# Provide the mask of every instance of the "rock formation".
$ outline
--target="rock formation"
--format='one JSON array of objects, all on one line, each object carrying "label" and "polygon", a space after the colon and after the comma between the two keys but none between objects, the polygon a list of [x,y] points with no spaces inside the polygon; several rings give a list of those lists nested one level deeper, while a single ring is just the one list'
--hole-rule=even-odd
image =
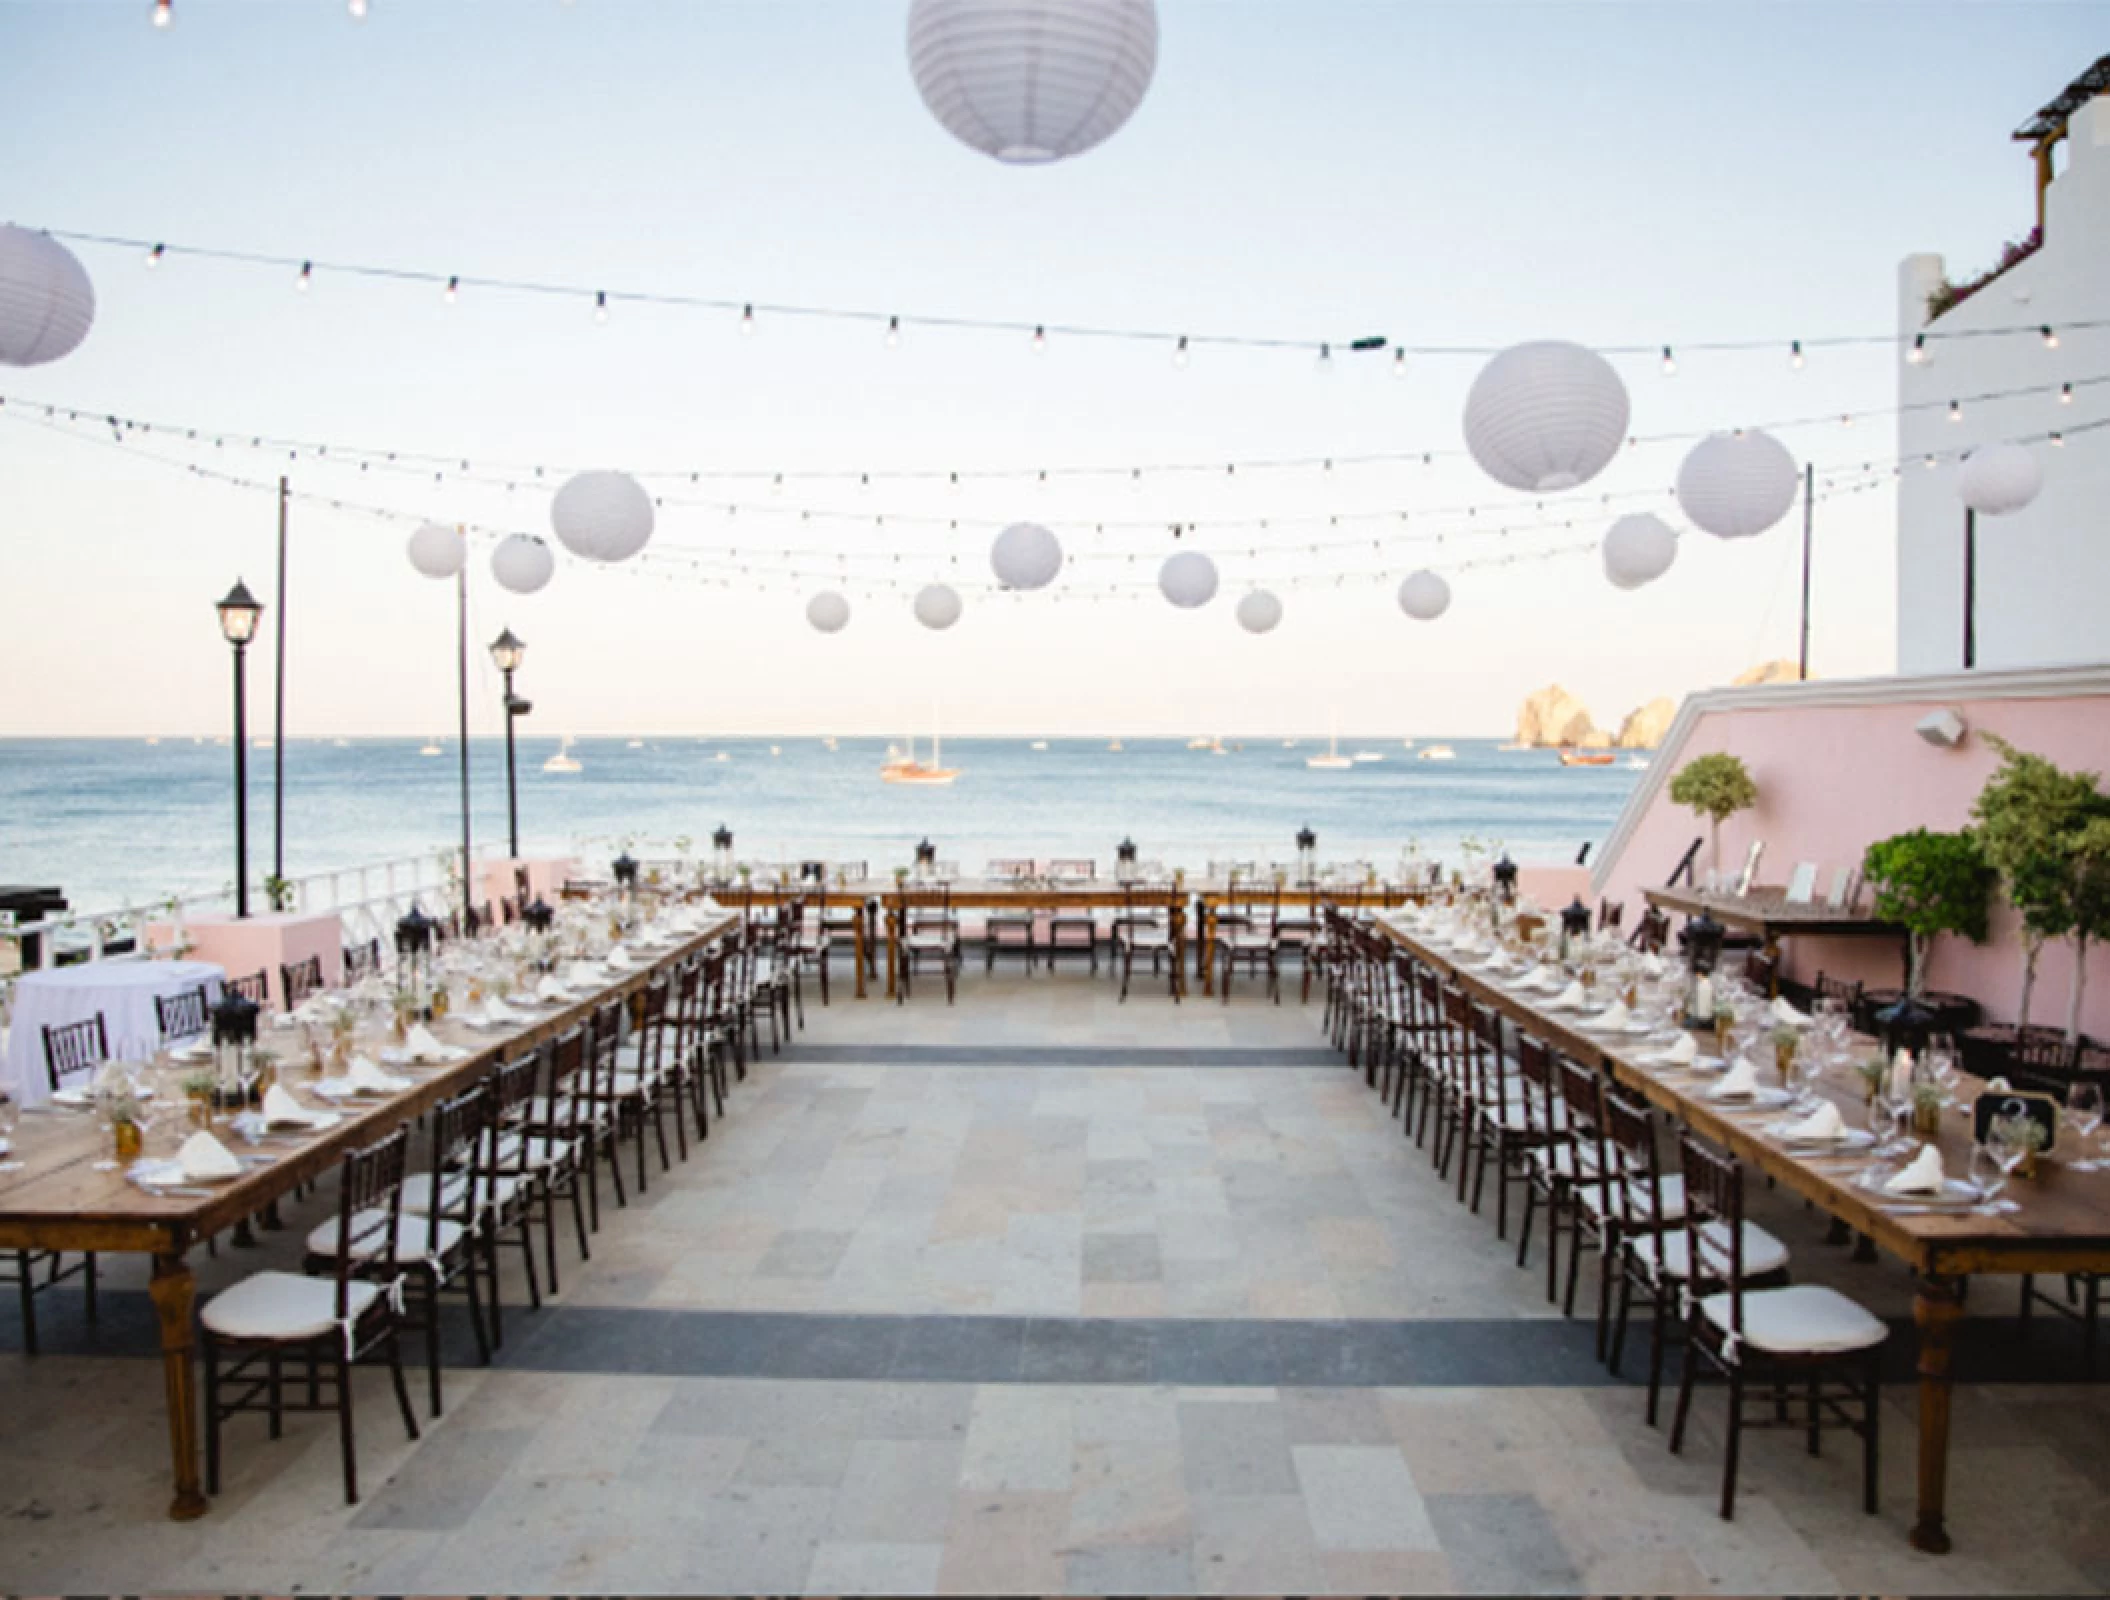
[{"label": "rock formation", "polygon": [[1676,706],[1671,699],[1659,697],[1629,713],[1622,723],[1614,742],[1621,749],[1653,749],[1660,744],[1675,716]]},{"label": "rock formation", "polygon": [[1595,725],[1583,704],[1561,686],[1554,684],[1528,695],[1520,706],[1514,743],[1535,747],[1575,746],[1602,748],[1611,742],[1610,737]]},{"label": "rock formation", "polygon": [[1733,679],[1732,686],[1752,686],[1801,681],[1801,674],[1797,662],[1785,659],[1775,659],[1749,669]]}]

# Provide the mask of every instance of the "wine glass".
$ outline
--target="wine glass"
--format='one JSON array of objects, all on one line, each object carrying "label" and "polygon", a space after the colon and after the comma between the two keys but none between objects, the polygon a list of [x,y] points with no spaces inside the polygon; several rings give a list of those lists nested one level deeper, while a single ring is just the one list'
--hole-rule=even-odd
[{"label": "wine glass", "polygon": [[[2104,1120],[2104,1099],[2101,1085],[2089,1080],[2076,1080],[2069,1087],[2065,1111],[2066,1119],[2079,1135],[2081,1151],[2089,1149],[2091,1139]],[[2071,1171],[2100,1171],[2107,1163],[2091,1155],[2066,1163]]]},{"label": "wine glass", "polygon": [[2019,1209],[2014,1202],[1997,1199],[2007,1180],[2008,1170],[1987,1142],[1974,1142],[1968,1166],[1968,1179],[1977,1190],[1980,1197],[1977,1209],[1990,1214]]},{"label": "wine glass", "polygon": [[[2030,1154],[2030,1146],[2014,1137],[2008,1118],[1995,1118],[1989,1129],[1988,1147],[2005,1176],[2011,1176]],[[1998,1202],[1997,1210],[2008,1211],[2021,1209],[2014,1201]]]},{"label": "wine glass", "polygon": [[19,1171],[23,1165],[17,1154],[16,1136],[19,1123],[19,1107],[11,1097],[0,1095],[0,1172]]}]

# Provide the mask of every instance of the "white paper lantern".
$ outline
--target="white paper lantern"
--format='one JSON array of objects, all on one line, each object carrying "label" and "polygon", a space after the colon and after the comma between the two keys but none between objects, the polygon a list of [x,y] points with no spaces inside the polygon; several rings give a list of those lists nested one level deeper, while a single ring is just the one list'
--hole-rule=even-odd
[{"label": "white paper lantern", "polygon": [[84,340],[93,322],[95,307],[94,287],[81,263],[66,247],[48,236],[11,225],[0,225],[0,364],[28,367],[54,361],[70,353]]},{"label": "white paper lantern", "polygon": [[1057,535],[1037,524],[1021,522],[1008,526],[999,533],[991,548],[991,565],[1000,584],[1013,590],[1037,590],[1051,583],[1059,572],[1063,561],[1063,551]]},{"label": "white paper lantern", "polygon": [[933,583],[920,590],[915,597],[913,607],[916,618],[926,627],[939,632],[949,628],[961,617],[963,606],[959,594],[949,586],[941,583]]},{"label": "white paper lantern", "polygon": [[561,542],[576,555],[609,563],[623,561],[644,548],[654,532],[654,508],[650,497],[636,481],[623,473],[608,471],[587,471],[577,474],[559,489],[551,505],[552,526]]},{"label": "white paper lantern", "polygon": [[460,530],[453,526],[436,522],[427,522],[418,527],[408,540],[407,549],[411,563],[418,572],[430,578],[443,579],[456,576],[466,561],[466,542]]},{"label": "white paper lantern", "polygon": [[507,536],[494,549],[491,562],[494,579],[508,591],[522,595],[535,593],[547,585],[554,573],[554,556],[544,541],[533,536],[515,533]]},{"label": "white paper lantern", "polygon": [[1208,556],[1198,551],[1187,550],[1174,553],[1162,565],[1158,581],[1161,592],[1174,606],[1184,609],[1198,608],[1211,600],[1217,591],[1219,581],[1216,566]]},{"label": "white paper lantern", "polygon": [[2034,500],[2042,488],[2042,471],[2036,456],[2028,447],[2018,444],[2000,444],[1976,450],[1963,462],[1957,477],[1957,491],[1965,506],[1980,515],[2005,515],[2024,508]]},{"label": "white paper lantern", "polygon": [[842,594],[832,591],[824,591],[812,597],[806,608],[806,617],[812,627],[821,633],[831,634],[841,631],[850,619],[850,606]]},{"label": "white paper lantern", "polygon": [[1464,411],[1464,433],[1470,452],[1484,471],[1507,487],[1540,493],[1567,489],[1589,481],[1611,461],[1625,439],[1631,410],[1626,388],[1611,364],[1593,351],[1565,341],[1537,341],[1516,345],[1492,357],[1471,386]]},{"label": "white paper lantern", "polygon": [[1635,513],[1617,519],[1607,531],[1600,550],[1606,576],[1613,585],[1624,590],[1638,589],[1669,571],[1677,554],[1677,534],[1665,522],[1649,513]]},{"label": "white paper lantern", "polygon": [[1142,99],[1154,74],[1158,27],[1153,0],[912,0],[906,40],[912,74],[925,104],[938,121],[965,144],[1007,163],[1036,165],[1079,154],[1109,137],[1127,121]]},{"label": "white paper lantern", "polygon": [[1398,591],[1398,602],[1402,610],[1417,620],[1430,621],[1440,617],[1450,605],[1451,593],[1447,581],[1432,571],[1422,568],[1403,580]]},{"label": "white paper lantern", "polygon": [[1265,590],[1255,590],[1245,595],[1238,604],[1236,615],[1239,625],[1247,631],[1256,635],[1271,632],[1279,623],[1283,614],[1283,605],[1277,596]]},{"label": "white paper lantern", "polygon": [[1681,508],[1695,526],[1722,539],[1755,537],[1780,521],[1794,502],[1801,476],[1793,457],[1780,442],[1761,430],[1746,430],[1738,433],[1713,435],[1694,446],[1680,466],[1676,489]]}]

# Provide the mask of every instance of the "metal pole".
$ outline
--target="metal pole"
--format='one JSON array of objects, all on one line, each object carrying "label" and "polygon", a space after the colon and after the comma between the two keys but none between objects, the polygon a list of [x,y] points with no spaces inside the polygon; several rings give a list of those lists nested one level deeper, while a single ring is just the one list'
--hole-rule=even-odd
[{"label": "metal pole", "polygon": [[245,645],[237,642],[234,646],[234,747],[237,874],[236,879],[236,914],[238,919],[248,917],[246,783]]},{"label": "metal pole", "polygon": [[1975,510],[1966,508],[1963,560],[1963,644],[1962,665],[1966,670],[1975,667]]},{"label": "metal pole", "polygon": [[468,643],[465,563],[458,573],[458,693],[463,865],[463,903],[465,932],[471,922],[473,907],[470,788],[468,685]]},{"label": "metal pole", "polygon": [[278,516],[278,550],[274,717],[274,820],[273,877],[284,879],[283,787],[285,735],[284,720],[285,698],[287,529],[289,481],[283,475],[279,481]]},{"label": "metal pole", "polygon": [[507,667],[504,671],[504,683],[509,840],[509,854],[516,862],[520,855],[518,836],[517,805],[517,786],[515,762],[515,721],[513,679],[513,669]]},{"label": "metal pole", "polygon": [[1809,677],[1810,609],[1812,558],[1813,512],[1813,465],[1806,463],[1803,493],[1803,527],[1799,670],[1798,681],[1807,681]]}]

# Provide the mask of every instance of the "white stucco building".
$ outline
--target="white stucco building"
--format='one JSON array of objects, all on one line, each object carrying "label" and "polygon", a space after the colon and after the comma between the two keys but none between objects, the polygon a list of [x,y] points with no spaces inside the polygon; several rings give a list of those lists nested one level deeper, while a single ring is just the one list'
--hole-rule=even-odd
[{"label": "white stucco building", "polygon": [[[1937,255],[1908,256],[1899,273],[1900,385],[1897,592],[1897,671],[1907,674],[1952,671],[1962,663],[1964,511],[1956,493],[1954,461],[1962,450],[1995,442],[2032,440],[2045,475],[2042,493],[2025,511],[1976,522],[1976,667],[2007,668],[2110,661],[2110,424],[2110,396],[2110,94],[2103,91],[2107,57],[2072,91],[2079,104],[2048,119],[2053,127],[2064,119],[2064,170],[2042,190],[2042,246],[1938,318],[1928,317],[1927,296],[1942,282],[1946,263]],[[2025,165],[2018,159],[2016,234],[2029,226]],[[2002,241],[1989,239],[1984,260],[1955,264],[1958,276],[1992,263]],[[1924,362],[1902,359],[1924,334]],[[1930,451],[1941,459],[1931,470],[1921,463]]]}]

